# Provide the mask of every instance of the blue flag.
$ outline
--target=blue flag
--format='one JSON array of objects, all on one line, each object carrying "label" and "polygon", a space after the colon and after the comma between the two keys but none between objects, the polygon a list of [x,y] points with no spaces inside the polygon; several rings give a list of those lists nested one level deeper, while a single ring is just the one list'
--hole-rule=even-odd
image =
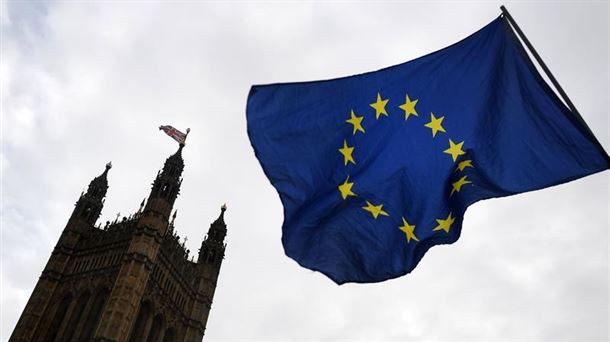
[{"label": "blue flag", "polygon": [[377,282],[405,275],[413,270],[431,246],[454,243],[459,237],[465,212],[468,206],[482,199],[505,196],[560,184],[610,168],[610,159],[581,118],[569,110],[542,79],[505,19],[500,17],[457,44],[412,61],[377,71],[333,80],[253,86],[247,104],[248,133],[253,147],[266,175],[279,193],[284,209],[282,241],[286,254],[304,267],[321,272],[339,284],[350,282]]}]

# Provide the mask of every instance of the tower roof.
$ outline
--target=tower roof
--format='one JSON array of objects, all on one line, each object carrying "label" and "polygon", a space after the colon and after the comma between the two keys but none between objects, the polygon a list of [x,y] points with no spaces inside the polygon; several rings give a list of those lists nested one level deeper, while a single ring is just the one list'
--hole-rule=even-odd
[{"label": "tower roof", "polygon": [[227,208],[227,206],[223,204],[221,207],[221,212],[219,216],[211,225],[208,231],[208,240],[211,240],[218,244],[222,244],[227,233],[227,228],[226,224],[224,220],[224,214]]},{"label": "tower roof", "polygon": [[112,167],[111,162],[108,162],[105,167],[105,169],[102,174],[94,178],[90,183],[88,187],[87,193],[94,196],[99,198],[103,198],[106,194],[108,187],[108,182],[107,178],[108,172]]},{"label": "tower roof", "polygon": [[225,204],[224,203],[221,207],[221,212],[219,216],[215,221],[213,224],[214,225],[221,225],[226,231],[226,224],[224,220],[224,214],[227,209],[227,205]]},{"label": "tower roof", "polygon": [[184,161],[182,157],[182,150],[185,145],[180,143],[179,149],[172,155],[166,159],[163,169],[163,173],[165,173],[171,176],[179,177],[184,169]]}]

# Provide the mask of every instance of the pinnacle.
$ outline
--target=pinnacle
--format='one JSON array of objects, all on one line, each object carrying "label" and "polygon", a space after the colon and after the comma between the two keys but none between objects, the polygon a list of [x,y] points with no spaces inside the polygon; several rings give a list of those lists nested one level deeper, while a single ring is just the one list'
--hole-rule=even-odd
[{"label": "pinnacle", "polygon": [[221,226],[226,226],[226,224],[224,221],[224,214],[227,209],[227,205],[225,204],[224,203],[221,207],[221,212],[219,216],[214,223],[214,225],[219,224],[223,225]]}]

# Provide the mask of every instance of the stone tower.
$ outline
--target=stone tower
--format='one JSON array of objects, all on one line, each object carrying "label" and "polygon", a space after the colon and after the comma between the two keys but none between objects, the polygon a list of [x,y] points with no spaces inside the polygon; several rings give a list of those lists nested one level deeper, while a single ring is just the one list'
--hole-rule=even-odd
[{"label": "stone tower", "polygon": [[128,217],[105,223],[104,227],[95,224],[101,212],[108,187],[107,176],[112,164],[107,164],[104,172],[91,181],[87,190],[78,200],[74,210],[55,247],[11,336],[9,341],[202,341],[211,306],[226,245],[224,241],[227,232],[224,217],[226,206],[222,206],[220,216],[212,224],[198,254],[197,261],[189,260],[189,252],[176,234],[174,228],[176,213],[170,218],[174,203],[179,193],[184,165],[181,144],[177,152],[168,158],[154,180],[148,200],[143,201],[138,211]]}]

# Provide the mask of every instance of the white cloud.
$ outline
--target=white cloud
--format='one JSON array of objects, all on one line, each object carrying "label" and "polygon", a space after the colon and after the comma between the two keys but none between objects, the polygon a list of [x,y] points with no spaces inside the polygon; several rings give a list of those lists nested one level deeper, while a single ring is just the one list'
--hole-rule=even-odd
[{"label": "white cloud", "polygon": [[11,25],[11,21],[8,12],[8,2],[5,1],[0,3],[0,26],[9,26]]}]

